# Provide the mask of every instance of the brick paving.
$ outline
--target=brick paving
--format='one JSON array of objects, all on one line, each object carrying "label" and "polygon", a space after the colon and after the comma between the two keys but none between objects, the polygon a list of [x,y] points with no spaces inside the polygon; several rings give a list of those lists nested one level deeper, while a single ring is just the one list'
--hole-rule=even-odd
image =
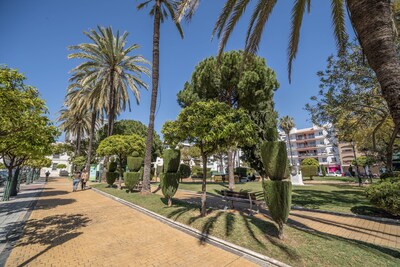
[{"label": "brick paving", "polygon": [[71,192],[72,187],[71,182],[66,179],[57,178],[47,184],[24,228],[24,233],[11,252],[5,266],[254,266],[254,264],[241,257],[211,245],[202,243],[197,239],[117,202],[102,196],[90,190]]},{"label": "brick paving", "polygon": [[[10,251],[12,243],[17,239],[22,230],[24,223],[29,215],[30,211],[41,191],[44,186],[44,182],[40,181],[36,181],[28,185],[22,184],[20,189],[20,193],[15,197],[11,197],[9,201],[5,202],[0,202],[0,266],[3,266],[6,258]],[[0,200],[3,193],[4,187],[0,189]]]},{"label": "brick paving", "polygon": [[[369,220],[364,218],[356,217],[349,215],[335,215],[326,213],[298,210],[291,210],[288,223],[293,226],[301,228],[310,231],[314,231],[354,240],[357,240],[381,246],[400,249],[400,223]],[[174,198],[197,204],[201,204],[200,194],[194,192],[183,190],[178,190]],[[211,195],[207,195],[207,205],[219,209],[223,209],[225,205],[221,197]],[[255,216],[261,219],[272,221],[266,209],[260,209],[260,213]],[[244,209],[250,206],[246,204],[235,203],[235,208]]]}]

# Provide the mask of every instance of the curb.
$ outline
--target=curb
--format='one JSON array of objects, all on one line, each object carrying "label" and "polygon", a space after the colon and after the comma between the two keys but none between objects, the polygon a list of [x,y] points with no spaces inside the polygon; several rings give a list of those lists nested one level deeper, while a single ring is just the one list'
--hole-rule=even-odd
[{"label": "curb", "polygon": [[213,236],[205,234],[198,230],[160,215],[144,208],[127,201],[119,198],[95,188],[92,188],[93,191],[136,210],[145,214],[153,218],[174,228],[206,242],[207,243],[215,246],[239,256],[244,258],[248,260],[261,266],[270,266],[289,267],[291,266],[281,262],[274,259],[250,250],[234,244]]},{"label": "curb", "polygon": [[[293,210],[306,211],[319,213],[328,214],[339,216],[353,217],[356,218],[364,219],[374,221],[376,222],[389,223],[400,225],[400,219],[383,218],[364,215],[346,213],[330,211],[322,210],[311,209],[299,206],[291,206],[292,211]],[[180,191],[199,195],[199,193],[198,192],[184,189],[177,189]],[[221,196],[217,196],[217,195],[207,193],[207,196],[222,198]]]}]

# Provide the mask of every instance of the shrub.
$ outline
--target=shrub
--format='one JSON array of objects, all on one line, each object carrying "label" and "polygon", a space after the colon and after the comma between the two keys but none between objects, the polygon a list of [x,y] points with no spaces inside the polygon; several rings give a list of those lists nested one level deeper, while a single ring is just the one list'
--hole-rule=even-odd
[{"label": "shrub", "polygon": [[[203,177],[203,171],[202,167],[198,166],[193,166],[192,169],[192,174],[194,174],[198,177],[204,178]],[[211,178],[212,174],[211,172],[211,168],[207,168],[207,171],[206,178]]]},{"label": "shrub", "polygon": [[393,176],[396,177],[400,177],[400,171],[393,171]]},{"label": "shrub", "polygon": [[311,180],[313,178],[311,177],[318,175],[318,167],[313,165],[304,165],[306,166],[301,166],[301,170],[303,178],[304,177],[310,177]]},{"label": "shrub", "polygon": [[175,173],[178,171],[180,162],[180,150],[166,149],[163,154],[164,166],[164,172],[168,172],[170,173],[174,172]]},{"label": "shrub", "polygon": [[119,178],[119,173],[117,172],[106,172],[106,176],[107,184],[110,184],[108,185],[112,186],[117,178]]},{"label": "shrub", "polygon": [[245,177],[249,176],[247,174],[248,169],[246,168],[240,167],[236,167],[234,173],[238,175],[240,178]]},{"label": "shrub", "polygon": [[161,177],[161,181],[160,185],[162,190],[163,195],[168,199],[168,206],[171,206],[171,199],[175,194],[177,190],[179,185],[180,173],[162,173]]},{"label": "shrub", "polygon": [[266,181],[264,184],[264,197],[269,210],[271,215],[273,219],[278,225],[280,232],[281,232],[283,228],[283,224],[287,222],[291,206],[291,202],[292,184],[290,181]]},{"label": "shrub", "polygon": [[157,171],[157,175],[160,175],[163,171],[163,165],[157,165],[156,169]]},{"label": "shrub", "polygon": [[137,157],[129,156],[131,157],[127,157],[127,162],[128,170],[131,172],[138,172],[142,166],[143,162],[143,158],[141,157]]},{"label": "shrub", "polygon": [[124,177],[125,187],[129,190],[127,191],[132,192],[134,188],[138,185],[142,177],[142,172],[126,172],[124,173]]},{"label": "shrub", "polygon": [[371,203],[381,208],[394,215],[399,216],[400,214],[400,180],[394,180],[394,182],[390,181],[382,181],[371,185],[365,190],[367,197]]},{"label": "shrub", "polygon": [[109,164],[108,162],[108,172],[115,172],[117,169],[117,163],[113,157],[110,160]]},{"label": "shrub", "polygon": [[314,158],[307,158],[305,159],[301,162],[302,167],[303,166],[305,166],[309,165],[319,167],[319,163],[318,160],[317,160]]},{"label": "shrub", "polygon": [[321,172],[323,177],[324,176],[325,178],[326,174],[326,167],[322,165],[320,166],[321,168]]},{"label": "shrub", "polygon": [[180,178],[186,178],[190,177],[191,174],[191,170],[189,165],[185,164],[180,164],[179,170],[180,174]]},{"label": "shrub", "polygon": [[385,179],[390,177],[393,176],[389,173],[385,172],[386,173],[382,173],[380,176],[381,179]]},{"label": "shrub", "polygon": [[59,163],[61,164],[57,164],[57,169],[63,169],[67,167],[66,164]]},{"label": "shrub", "polygon": [[269,141],[261,144],[261,155],[264,168],[268,176],[272,180],[282,180],[286,178],[289,174],[288,169],[288,160],[285,142],[277,141]]}]

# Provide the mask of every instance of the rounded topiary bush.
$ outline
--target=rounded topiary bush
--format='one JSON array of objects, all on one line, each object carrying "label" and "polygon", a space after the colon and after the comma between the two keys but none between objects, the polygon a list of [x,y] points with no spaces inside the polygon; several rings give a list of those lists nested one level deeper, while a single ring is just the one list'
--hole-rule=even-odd
[{"label": "rounded topiary bush", "polygon": [[169,149],[165,149],[163,155],[164,166],[163,171],[166,173],[174,173],[178,172],[179,167],[180,163],[180,150]]},{"label": "rounded topiary bush", "polygon": [[142,173],[140,172],[128,172],[124,173],[124,177],[125,187],[129,190],[127,191],[132,192],[134,188],[138,185],[142,177]]},{"label": "rounded topiary bush", "polygon": [[172,202],[171,200],[172,198],[175,194],[177,190],[179,185],[180,173],[178,172],[176,173],[162,173],[161,176],[161,181],[160,186],[163,194],[166,199],[167,197],[168,202],[168,206],[172,206]]},{"label": "rounded topiary bush", "polygon": [[379,207],[396,216],[400,216],[400,181],[395,179],[393,180],[383,181],[373,184],[366,188],[365,192],[367,196],[371,203]]},{"label": "rounded topiary bush", "polygon": [[143,158],[141,157],[137,157],[129,156],[131,157],[127,157],[127,162],[128,170],[131,172],[138,172],[142,166],[143,162]]},{"label": "rounded topiary bush", "polygon": [[119,173],[117,172],[106,172],[106,180],[108,185],[112,186],[117,178],[119,178]]},{"label": "rounded topiary bush", "polygon": [[302,176],[305,177],[310,177],[310,179],[313,179],[313,175],[314,176],[318,175],[318,167],[313,165],[303,165],[305,166],[301,166]]},{"label": "rounded topiary bush", "polygon": [[191,173],[191,170],[189,165],[185,164],[180,164],[179,171],[181,176],[179,177],[183,178],[187,178],[190,177]]}]

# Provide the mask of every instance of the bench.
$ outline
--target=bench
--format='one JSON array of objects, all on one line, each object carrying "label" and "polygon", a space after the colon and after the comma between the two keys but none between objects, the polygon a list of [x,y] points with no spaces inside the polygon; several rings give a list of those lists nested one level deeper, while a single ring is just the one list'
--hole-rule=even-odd
[{"label": "bench", "polygon": [[223,200],[225,203],[224,211],[228,209],[227,204],[228,201],[230,201],[233,210],[234,208],[233,202],[235,201],[238,202],[249,203],[249,207],[250,215],[253,215],[254,211],[253,210],[253,206],[254,204],[257,208],[258,209],[254,212],[259,214],[259,207],[262,203],[262,201],[257,201],[255,193],[244,191],[239,191],[239,192],[228,190],[221,190],[221,194],[223,195]]}]

